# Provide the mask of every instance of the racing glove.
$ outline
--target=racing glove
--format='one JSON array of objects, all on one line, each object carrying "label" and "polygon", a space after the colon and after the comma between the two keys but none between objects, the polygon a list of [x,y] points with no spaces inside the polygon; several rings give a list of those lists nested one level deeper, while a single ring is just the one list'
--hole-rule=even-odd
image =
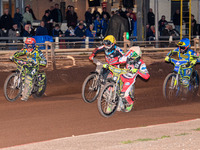
[{"label": "racing glove", "polygon": [[14,56],[10,56],[9,59],[12,61],[14,61]]},{"label": "racing glove", "polygon": [[139,70],[135,68],[130,71],[133,73],[135,73]]},{"label": "racing glove", "polygon": [[93,59],[95,55],[93,54],[91,54],[89,58],[89,60],[93,60]]},{"label": "racing glove", "polygon": [[186,62],[188,63],[182,65],[181,64],[182,68],[186,68],[190,67],[191,63],[190,62]]},{"label": "racing glove", "polygon": [[103,64],[103,68],[107,69],[109,65],[107,64]]},{"label": "racing glove", "polygon": [[168,55],[166,58],[165,56],[165,61],[168,62],[172,61],[171,60],[171,59]]}]

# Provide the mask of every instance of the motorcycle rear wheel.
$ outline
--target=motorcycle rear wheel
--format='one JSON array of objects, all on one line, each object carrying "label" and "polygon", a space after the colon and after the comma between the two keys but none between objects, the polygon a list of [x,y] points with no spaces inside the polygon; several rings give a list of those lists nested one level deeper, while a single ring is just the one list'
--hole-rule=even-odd
[{"label": "motorcycle rear wheel", "polygon": [[[45,92],[47,84],[46,77],[45,78],[43,82],[45,83],[42,85],[42,89],[40,91],[37,91],[31,95],[35,98],[38,98],[42,96],[43,96],[43,95]],[[40,86],[38,89],[39,90]]]}]

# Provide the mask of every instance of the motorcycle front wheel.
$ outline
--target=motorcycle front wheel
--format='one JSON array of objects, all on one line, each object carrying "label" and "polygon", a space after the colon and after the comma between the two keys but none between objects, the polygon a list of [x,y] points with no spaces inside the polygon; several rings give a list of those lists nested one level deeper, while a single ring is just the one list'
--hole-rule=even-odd
[{"label": "motorcycle front wheel", "polygon": [[[176,97],[177,99],[180,93],[180,87],[179,84],[180,86],[179,82],[177,81],[176,80],[176,74],[174,73],[170,73],[165,79],[163,85],[163,95],[166,100],[171,101],[176,99]],[[179,85],[177,85],[178,83]]]},{"label": "motorcycle front wheel", "polygon": [[21,79],[19,78],[19,74],[17,73],[13,73],[9,75],[5,81],[4,86],[4,95],[6,99],[7,100],[11,102],[12,102],[18,99],[19,97],[20,95],[21,97],[22,88]]},{"label": "motorcycle front wheel", "polygon": [[84,102],[89,103],[91,103],[95,101],[99,94],[101,87],[101,83],[100,85],[99,79],[97,74],[92,74],[88,76],[84,81],[82,87],[82,97],[84,101]]},{"label": "motorcycle front wheel", "polygon": [[116,94],[115,85],[115,83],[107,83],[103,88],[100,93],[98,100],[98,109],[100,113],[103,117],[109,117],[111,116],[116,112],[118,105],[119,102],[118,97]]}]

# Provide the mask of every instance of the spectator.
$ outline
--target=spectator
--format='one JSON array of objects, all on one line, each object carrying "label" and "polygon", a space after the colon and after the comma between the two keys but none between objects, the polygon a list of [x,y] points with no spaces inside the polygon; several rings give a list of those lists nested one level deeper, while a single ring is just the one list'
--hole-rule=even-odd
[{"label": "spectator", "polygon": [[111,11],[111,17],[116,13],[113,11]]},{"label": "spectator", "polygon": [[101,34],[101,27],[102,29],[101,24],[100,18],[101,17],[97,16],[95,21],[94,22],[94,29],[96,32],[96,36],[100,36]]},{"label": "spectator", "polygon": [[167,24],[166,23],[165,28],[166,29],[162,30],[162,36],[170,36],[171,35],[170,32],[170,26],[171,25]]},{"label": "spectator", "polygon": [[[86,29],[86,37],[95,37],[96,36],[96,32],[92,29],[94,29],[94,25],[92,23],[91,25],[90,23],[89,28]],[[94,41],[94,40],[93,39],[93,41]]]},{"label": "spectator", "polygon": [[193,36],[198,34],[197,29],[197,24],[195,18],[194,20],[194,15],[192,13],[191,18],[191,35]]},{"label": "spectator", "polygon": [[91,23],[92,25],[92,19],[91,8],[88,8],[88,9],[85,14],[85,21],[88,28]]},{"label": "spectator", "polygon": [[127,13],[126,16],[127,16],[128,24],[129,35],[132,35],[133,30],[133,26],[132,19],[130,17],[130,13]]},{"label": "spectator", "polygon": [[74,37],[75,35],[73,27],[70,26],[65,32],[65,37]]},{"label": "spectator", "polygon": [[75,31],[75,35],[78,37],[80,37],[85,38],[86,34],[85,32],[84,25],[80,23],[78,27]]},{"label": "spectator", "polygon": [[94,41],[94,39],[90,39],[96,36],[96,32],[92,29],[94,29],[94,25],[92,23],[91,25],[90,23],[89,28],[86,29],[86,37],[90,37],[89,42],[91,43],[89,45],[90,49],[93,45],[94,44],[90,42],[95,42]]},{"label": "spectator", "polygon": [[[16,43],[19,41],[16,39],[12,39],[12,38],[17,37],[21,36],[20,35],[19,29],[18,28],[17,23],[14,23],[12,29],[11,28],[8,32],[8,37],[10,37],[11,39],[7,42],[12,43]],[[10,45],[9,48],[11,50],[16,50],[17,49],[17,45]]]},{"label": "spectator", "polygon": [[180,36],[179,32],[175,29],[173,29],[172,25],[169,25],[169,32],[171,36]]},{"label": "spectator", "polygon": [[[86,36],[85,29],[82,27],[84,27],[83,24],[80,23],[78,27],[75,31],[75,35],[78,37],[81,37],[83,39],[81,40],[77,40],[80,41],[84,41],[84,40]],[[80,44],[80,47],[78,48],[82,47],[82,48],[86,45],[84,43]]]},{"label": "spectator", "polygon": [[164,30],[167,23],[166,19],[165,21],[165,16],[163,15],[159,21],[158,23],[159,25],[159,30],[161,37],[162,35],[162,31]]},{"label": "spectator", "polygon": [[26,24],[24,28],[24,30],[22,36],[25,37],[32,37],[34,35],[31,33],[31,29],[30,24]]},{"label": "spectator", "polygon": [[62,21],[63,21],[62,18],[62,13],[60,9],[59,8],[59,4],[57,3],[56,2],[55,7],[52,11],[52,17],[54,22],[60,25],[61,25]]},{"label": "spectator", "polygon": [[63,33],[60,28],[59,24],[56,24],[53,30],[52,36],[55,37],[62,37],[63,35]]},{"label": "spectator", "polygon": [[74,8],[75,7],[71,6],[71,10],[68,17],[69,17],[67,21],[68,28],[69,26],[73,26],[71,27],[75,28],[77,24],[77,20],[78,18],[77,14],[74,10]]},{"label": "spectator", "polygon": [[175,27],[175,28],[179,33],[180,31],[180,11],[177,9],[173,16],[173,23]]},{"label": "spectator", "polygon": [[[12,29],[11,28],[8,32],[8,37],[12,37],[10,38],[15,37],[19,37],[20,35],[19,29],[16,22],[15,24],[14,22]],[[18,41],[16,40],[9,40],[10,43],[15,43]]]},{"label": "spectator", "polygon": [[50,6],[49,13],[49,17],[51,22],[53,23],[53,17],[52,13],[54,9],[54,6]]},{"label": "spectator", "polygon": [[8,32],[5,28],[1,28],[3,29],[0,29],[0,37],[8,37]]},{"label": "spectator", "polygon": [[132,17],[134,20],[135,22],[137,20],[136,15],[133,11],[132,7],[131,9],[130,7],[128,10],[128,14],[129,12],[131,17],[132,14],[134,16]]},{"label": "spectator", "polygon": [[26,22],[30,22],[32,24],[33,23],[33,19],[32,15],[29,11],[29,7],[25,7],[25,13],[23,15],[23,23],[26,24],[28,23]]},{"label": "spectator", "polygon": [[18,8],[16,8],[16,12],[14,16],[14,22],[17,23],[18,28],[21,32],[21,30],[22,26],[21,28],[22,24],[23,17],[21,13],[20,14],[20,9]]},{"label": "spectator", "polygon": [[45,28],[45,24],[43,20],[42,22],[41,20],[40,25],[37,29],[36,32],[36,36],[39,36],[48,35],[48,31],[46,27]]},{"label": "spectator", "polygon": [[150,26],[148,23],[146,26],[146,33],[147,31],[146,36],[146,40],[149,41],[153,41],[155,38],[155,31],[154,26]]},{"label": "spectator", "polygon": [[132,13],[130,14],[131,22],[131,31],[132,31],[130,35],[134,34],[134,29],[136,30],[138,30],[134,28],[137,26],[135,26],[136,22],[136,18],[134,13]]},{"label": "spectator", "polygon": [[[65,32],[65,37],[75,37],[75,35],[73,27],[70,26]],[[68,39],[64,41],[68,42],[72,42],[75,40],[70,39]],[[67,47],[70,48],[72,48],[71,44],[70,46],[71,43],[67,43]]]},{"label": "spectator", "polygon": [[122,6],[119,6],[119,10],[118,11],[121,17],[127,18],[125,17],[127,17],[125,13],[122,9]]},{"label": "spectator", "polygon": [[66,17],[67,23],[68,21],[70,18],[69,19],[71,11],[71,6],[69,4],[67,7]]},{"label": "spectator", "polygon": [[86,25],[83,20],[80,20],[78,24],[77,25],[74,30],[76,30],[79,26],[79,24],[83,24],[83,29],[86,30]]},{"label": "spectator", "polygon": [[152,26],[153,25],[154,27],[155,23],[155,15],[152,10],[152,8],[150,8],[148,14],[148,22],[149,26]]},{"label": "spectator", "polygon": [[5,8],[4,13],[1,17],[0,20],[0,26],[1,30],[2,28],[6,29],[4,31],[8,32],[8,30],[12,28],[13,22],[11,15],[10,16],[9,11],[10,10],[6,9]]},{"label": "spectator", "polygon": [[98,11],[97,7],[95,7],[94,10],[93,15],[92,13],[93,19],[94,20],[96,20],[96,17],[101,15],[100,14]]},{"label": "spectator", "polygon": [[102,13],[101,14],[101,18],[103,18],[103,15],[106,14],[108,19],[110,19],[110,14],[107,12],[106,7],[104,7]]},{"label": "spectator", "polygon": [[46,27],[48,31],[48,35],[52,35],[53,23],[50,17],[50,10],[47,10],[46,9],[45,14],[42,18],[42,22],[43,20],[45,24],[45,28]]},{"label": "spectator", "polygon": [[101,20],[102,34],[104,36],[108,27],[109,20],[108,19],[106,14],[104,14],[102,20]]},{"label": "spectator", "polygon": [[29,7],[29,12],[31,13],[34,20],[37,20],[32,9],[30,5],[27,5],[28,9]]}]

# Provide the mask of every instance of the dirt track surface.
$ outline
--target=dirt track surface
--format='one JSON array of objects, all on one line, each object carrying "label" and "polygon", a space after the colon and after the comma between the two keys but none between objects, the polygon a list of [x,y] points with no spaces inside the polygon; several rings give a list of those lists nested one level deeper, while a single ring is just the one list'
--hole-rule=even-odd
[{"label": "dirt track surface", "polygon": [[132,150],[130,149],[139,150],[181,150],[187,149],[190,150],[200,150],[199,139],[200,138],[199,129],[200,119],[191,120],[187,121],[173,123],[154,125],[144,127],[130,128],[111,131],[105,132],[101,132],[83,135],[78,136],[74,136],[63,138],[46,141],[17,146],[6,148],[2,150],[56,150],[54,149],[61,150],[120,150]]},{"label": "dirt track surface", "polygon": [[[81,87],[85,78],[89,73],[89,72],[94,70],[94,66],[91,65],[86,67],[75,67],[63,70],[58,70],[51,72],[47,72],[48,86],[45,97],[38,99],[31,99],[26,102],[18,101],[11,103],[6,101],[3,96],[3,90],[0,88],[0,123],[0,148],[29,143],[65,137],[69,137],[73,135],[79,135],[112,130],[127,128],[139,127],[156,124],[180,121],[199,118],[200,114],[200,102],[199,97],[196,99],[185,101],[178,101],[171,104],[170,105],[164,101],[162,94],[162,84],[166,76],[172,69],[172,65],[164,63],[156,63],[148,66],[151,77],[149,81],[144,81],[138,77],[136,84],[136,92],[135,94],[136,98],[134,110],[129,113],[118,112],[110,118],[103,118],[98,112],[96,102],[89,104],[84,103],[81,97]],[[9,73],[3,72],[5,73],[1,73],[0,87],[3,87],[3,83]]]}]

